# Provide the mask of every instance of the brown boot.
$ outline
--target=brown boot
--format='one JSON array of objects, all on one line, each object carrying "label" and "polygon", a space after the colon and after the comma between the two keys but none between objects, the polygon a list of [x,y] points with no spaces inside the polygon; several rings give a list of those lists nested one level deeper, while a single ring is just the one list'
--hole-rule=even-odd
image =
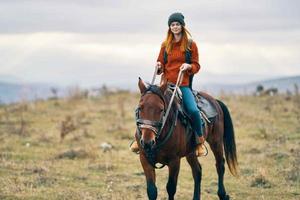
[{"label": "brown boot", "polygon": [[195,153],[197,157],[206,155],[207,154],[207,150],[204,144],[205,140],[206,139],[202,136],[199,137],[199,142],[200,142],[196,147]]},{"label": "brown boot", "polygon": [[134,140],[130,146],[130,150],[135,153],[138,153],[139,151],[139,147],[136,141]]}]

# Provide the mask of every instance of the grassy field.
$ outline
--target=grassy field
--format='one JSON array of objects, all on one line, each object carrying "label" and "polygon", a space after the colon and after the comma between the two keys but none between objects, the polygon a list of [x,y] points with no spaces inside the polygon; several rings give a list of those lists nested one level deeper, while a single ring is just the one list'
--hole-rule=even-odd
[{"label": "grassy field", "polygon": [[[139,98],[139,94],[124,92],[117,94],[107,94],[98,98],[86,98],[75,96],[64,99],[56,99],[11,105],[0,107],[0,199],[125,199],[147,199],[144,175],[137,155],[130,152],[128,148],[135,129],[134,110]],[[230,97],[225,95],[219,98],[227,104],[231,112],[235,128],[240,174],[240,178],[235,178],[230,174],[226,164],[225,186],[229,195],[235,200],[285,200],[300,199],[300,97],[277,96],[273,97],[235,96]],[[206,200],[217,200],[217,177],[213,155],[210,151],[207,157],[199,158],[203,168],[202,197]],[[190,169],[185,159],[182,159],[177,190],[176,199],[191,199],[193,191],[193,181]],[[157,171],[158,199],[168,199],[165,187],[167,180],[167,167]],[[112,150],[104,151],[100,145],[104,143],[109,143],[113,145]]]}]

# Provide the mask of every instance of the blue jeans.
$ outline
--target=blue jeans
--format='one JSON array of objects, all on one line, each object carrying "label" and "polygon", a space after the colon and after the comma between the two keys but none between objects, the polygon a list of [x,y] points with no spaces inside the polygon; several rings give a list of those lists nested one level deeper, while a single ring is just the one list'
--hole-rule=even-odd
[{"label": "blue jeans", "polygon": [[194,96],[191,90],[188,86],[180,86],[181,92],[182,92],[183,104],[185,109],[192,120],[192,127],[197,134],[198,136],[202,136],[203,132],[202,134],[201,124],[202,124],[200,115],[199,110],[196,103]]}]

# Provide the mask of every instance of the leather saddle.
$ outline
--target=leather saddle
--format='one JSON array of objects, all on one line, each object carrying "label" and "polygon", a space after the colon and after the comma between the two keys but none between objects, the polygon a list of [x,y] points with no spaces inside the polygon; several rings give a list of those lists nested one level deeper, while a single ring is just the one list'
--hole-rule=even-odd
[{"label": "leather saddle", "polygon": [[[210,101],[203,96],[202,96],[200,92],[195,90],[192,90],[197,106],[199,110],[200,114],[202,120],[206,120],[208,123],[212,123],[218,114],[216,109]],[[180,90],[177,90],[176,96],[180,103],[180,107],[179,110],[182,115],[190,120],[191,120],[190,116],[187,113],[183,105],[182,100],[182,94]],[[175,85],[173,84],[169,84],[168,88],[173,91],[175,87]]]},{"label": "leather saddle", "polygon": [[[207,125],[214,122],[215,119],[218,114],[216,109],[212,103],[207,99],[203,96],[202,96],[200,92],[195,90],[192,90],[197,106],[199,110],[202,124],[202,129],[204,130]],[[197,134],[193,132],[192,123],[193,123],[191,119],[183,105],[182,96],[181,90],[177,90],[176,97],[180,105],[179,107],[178,105],[179,113],[179,118],[182,123],[186,128],[187,137],[189,138],[194,135],[195,139],[195,141],[196,145],[199,141],[198,140]],[[175,86],[174,84],[169,84],[168,87],[172,92],[174,90]]]}]

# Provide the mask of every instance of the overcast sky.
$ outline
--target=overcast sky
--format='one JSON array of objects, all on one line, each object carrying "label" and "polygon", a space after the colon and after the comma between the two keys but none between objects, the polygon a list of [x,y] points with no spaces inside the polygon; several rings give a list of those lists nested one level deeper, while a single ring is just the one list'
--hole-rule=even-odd
[{"label": "overcast sky", "polygon": [[55,83],[61,85],[73,85],[92,86],[105,84],[125,87],[135,85],[139,76],[150,82],[161,43],[166,36],[168,16],[174,12],[182,12],[185,17],[186,26],[192,34],[194,40],[198,45],[200,61],[202,68],[194,81],[200,83],[240,83],[267,78],[296,75],[300,75],[300,0],[261,0],[245,1],[241,0],[155,1],[134,0],[136,1],[66,0],[0,0],[0,76],[13,77],[26,81]]}]

